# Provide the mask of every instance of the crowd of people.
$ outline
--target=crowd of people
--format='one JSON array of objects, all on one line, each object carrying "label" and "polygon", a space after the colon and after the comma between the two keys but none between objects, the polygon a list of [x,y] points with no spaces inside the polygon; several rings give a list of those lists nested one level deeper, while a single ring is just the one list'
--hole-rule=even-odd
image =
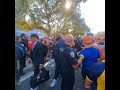
[{"label": "crowd of people", "polygon": [[[52,81],[50,85],[50,87],[54,87],[57,83],[57,78],[60,77],[62,78],[61,86],[61,90],[73,90],[73,88],[75,80],[75,76],[74,71],[80,69],[78,68],[82,68],[81,73],[84,80],[83,79],[84,86],[84,90],[105,90],[105,39],[103,36],[102,38],[96,37],[93,35],[87,35],[82,38],[78,37],[74,38],[71,34],[68,34],[63,37],[63,35],[59,33],[54,37],[50,38],[52,37],[38,38],[40,37],[36,34],[32,34],[29,40],[25,34],[21,34],[20,36],[16,36],[15,46],[16,52],[15,56],[16,74],[16,81],[17,85],[21,84],[19,82],[20,76],[24,75],[23,68],[25,68],[26,64],[25,63],[27,59],[31,60],[35,68],[34,71],[34,75],[38,76],[39,70],[43,68],[46,61],[53,59],[55,60],[55,73]],[[17,61],[21,62],[20,63],[20,66],[18,70],[17,65]],[[38,88],[32,89],[31,87],[31,90],[35,90]]]}]

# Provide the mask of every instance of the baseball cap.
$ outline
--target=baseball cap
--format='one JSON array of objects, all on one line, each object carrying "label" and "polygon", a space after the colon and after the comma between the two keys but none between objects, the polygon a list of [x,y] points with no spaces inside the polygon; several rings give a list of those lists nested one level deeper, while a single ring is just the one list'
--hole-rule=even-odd
[{"label": "baseball cap", "polygon": [[93,43],[93,38],[91,36],[87,36],[83,38],[84,43],[87,44]]},{"label": "baseball cap", "polygon": [[23,33],[20,35],[22,37],[27,35]]}]

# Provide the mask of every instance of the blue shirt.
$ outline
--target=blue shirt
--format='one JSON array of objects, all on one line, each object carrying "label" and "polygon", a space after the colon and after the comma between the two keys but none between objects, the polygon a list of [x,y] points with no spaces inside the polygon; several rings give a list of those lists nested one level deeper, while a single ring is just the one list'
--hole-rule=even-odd
[{"label": "blue shirt", "polygon": [[101,73],[102,74],[105,69],[105,62],[98,62],[100,63],[96,63],[91,66],[87,73],[88,78],[93,81],[95,81],[99,76],[100,78]]},{"label": "blue shirt", "polygon": [[[91,85],[91,90],[105,90],[105,62],[98,62],[100,63],[95,63],[91,66],[87,72],[87,75],[88,81],[89,79],[93,81],[94,82],[92,83],[97,83],[96,87],[92,86]],[[98,82],[96,82],[96,81],[97,81]]]},{"label": "blue shirt", "polygon": [[88,70],[90,66],[94,64],[95,62],[96,64],[99,57],[100,59],[100,55],[99,50],[93,47],[88,47],[90,48],[86,48],[80,52],[81,53],[79,54],[84,56],[84,58],[82,62],[82,68],[83,72],[84,70]]}]

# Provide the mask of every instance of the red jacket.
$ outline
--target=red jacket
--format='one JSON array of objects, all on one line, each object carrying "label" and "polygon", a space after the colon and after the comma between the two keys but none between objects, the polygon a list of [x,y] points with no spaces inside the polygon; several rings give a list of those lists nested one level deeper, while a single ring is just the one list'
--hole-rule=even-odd
[{"label": "red jacket", "polygon": [[34,45],[34,42],[31,40],[29,40],[28,43],[28,49],[31,50],[33,45]]}]

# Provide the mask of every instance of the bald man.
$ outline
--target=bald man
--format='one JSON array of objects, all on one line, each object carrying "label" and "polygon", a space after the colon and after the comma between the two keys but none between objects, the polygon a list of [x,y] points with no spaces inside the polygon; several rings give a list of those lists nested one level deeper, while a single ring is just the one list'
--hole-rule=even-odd
[{"label": "bald man", "polygon": [[67,34],[64,38],[65,44],[59,48],[58,56],[60,64],[60,74],[62,78],[61,89],[62,90],[73,90],[74,81],[75,81],[74,71],[77,67],[78,69],[78,62],[76,58],[75,59],[75,54],[72,48],[72,46],[73,48],[75,44],[74,43],[74,39],[72,35],[71,34]]}]

